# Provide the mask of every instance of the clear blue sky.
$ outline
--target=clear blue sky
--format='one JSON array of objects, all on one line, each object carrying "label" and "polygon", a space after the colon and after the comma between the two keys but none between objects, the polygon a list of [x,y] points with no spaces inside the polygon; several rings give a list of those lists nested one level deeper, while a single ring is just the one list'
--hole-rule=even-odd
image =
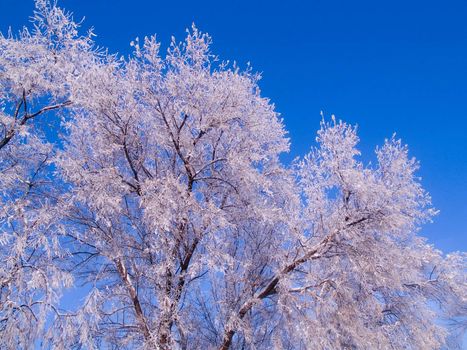
[{"label": "clear blue sky", "polygon": [[[84,28],[94,26],[99,44],[110,48],[112,52],[129,53],[131,39],[157,33],[165,48],[172,35],[182,40],[186,28],[193,22],[203,31],[210,33],[214,39],[213,51],[223,59],[236,60],[243,68],[249,61],[255,70],[263,73],[261,85],[264,96],[271,98],[284,119],[292,141],[292,151],[285,161],[305,153],[313,143],[320,119],[320,110],[359,125],[362,149],[367,160],[373,157],[373,148],[395,132],[409,145],[411,153],[421,161],[422,182],[432,195],[434,204],[441,212],[433,224],[424,226],[422,234],[443,251],[467,250],[467,1],[335,1],[331,0],[309,1],[246,1],[62,0],[58,3],[75,13],[75,19],[86,17]],[[5,32],[10,24],[15,31],[27,22],[33,8],[33,0],[0,0],[0,31]]]}]

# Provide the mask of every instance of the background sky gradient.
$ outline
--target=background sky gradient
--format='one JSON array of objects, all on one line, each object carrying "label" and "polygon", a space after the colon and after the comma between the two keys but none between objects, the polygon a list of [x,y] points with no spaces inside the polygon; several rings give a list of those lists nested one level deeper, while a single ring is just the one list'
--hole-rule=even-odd
[{"label": "background sky gradient", "polygon": [[[284,158],[285,162],[305,154],[314,143],[315,133],[319,126],[321,109],[327,116],[334,114],[339,118],[359,126],[360,144],[364,160],[374,160],[373,148],[394,132],[408,144],[411,154],[421,161],[422,184],[432,195],[434,206],[441,211],[433,224],[423,226],[421,234],[443,251],[467,250],[467,11],[467,1],[338,1],[330,0],[308,1],[243,1],[61,0],[59,4],[74,13],[76,21],[85,17],[83,28],[94,27],[98,44],[126,56],[131,50],[129,43],[135,38],[156,33],[164,51],[172,35],[181,40],[193,22],[202,30],[212,35],[214,43],[212,49],[221,59],[235,61],[243,68],[250,61],[254,71],[261,72],[263,76],[260,86],[263,94],[271,99],[284,119],[292,144],[291,153]],[[33,0],[0,0],[0,31],[5,33],[10,25],[15,32],[26,24],[33,10]]]}]

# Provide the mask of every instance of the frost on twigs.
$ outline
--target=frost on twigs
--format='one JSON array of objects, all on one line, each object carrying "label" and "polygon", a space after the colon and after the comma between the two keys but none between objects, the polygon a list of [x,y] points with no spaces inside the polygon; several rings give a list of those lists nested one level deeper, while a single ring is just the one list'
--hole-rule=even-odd
[{"label": "frost on twigs", "polygon": [[133,40],[134,54],[124,59],[95,49],[90,36],[79,37],[79,26],[54,3],[38,0],[33,31],[0,38],[0,255],[5,264],[0,267],[0,348],[31,348],[40,338],[44,347],[55,349],[240,349],[436,349],[457,344],[465,329],[466,307],[465,253],[441,254],[416,234],[420,227],[437,213],[416,175],[418,163],[409,156],[407,147],[394,136],[376,150],[377,165],[367,167],[359,158],[357,128],[335,119],[322,120],[315,148],[288,168],[278,158],[290,148],[283,122],[269,100],[261,96],[258,75],[218,60],[210,51],[211,38],[193,26],[182,43],[173,39],[165,55],[155,37]]},{"label": "frost on twigs", "polygon": [[37,11],[33,18],[33,30],[24,29],[17,35],[0,36],[0,262],[0,349],[30,349],[37,340],[42,338],[53,308],[57,307],[62,290],[72,285],[72,274],[54,261],[63,258],[62,242],[57,234],[59,230],[57,219],[61,215],[58,211],[57,200],[60,190],[60,182],[54,173],[56,148],[48,137],[49,125],[57,125],[48,116],[70,106],[73,92],[70,83],[92,59],[91,46],[87,38],[77,36],[76,26],[64,12],[50,3],[43,1],[37,3]]}]

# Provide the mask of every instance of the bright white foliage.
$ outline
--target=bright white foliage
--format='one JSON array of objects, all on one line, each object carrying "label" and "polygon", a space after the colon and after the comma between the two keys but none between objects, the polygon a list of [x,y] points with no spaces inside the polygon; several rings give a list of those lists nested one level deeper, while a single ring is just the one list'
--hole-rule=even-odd
[{"label": "bright white foliage", "polygon": [[[457,252],[445,257],[415,234],[436,212],[415,174],[418,165],[401,141],[393,137],[376,150],[377,166],[365,166],[359,159],[357,129],[335,119],[322,121],[314,149],[290,168],[280,163],[279,156],[290,148],[285,129],[272,104],[260,95],[257,75],[220,62],[209,51],[211,38],[193,27],[182,44],[173,39],[165,57],[154,37],[133,41],[134,54],[126,59],[95,51],[90,35],[80,37],[76,23],[53,3],[36,0],[35,31],[0,38],[0,257],[5,263],[0,266],[0,348],[32,349],[39,339],[45,349],[429,349],[454,348],[462,340],[467,314],[466,254]],[[76,309],[59,300],[72,284],[85,296]]]},{"label": "bright white foliage", "polygon": [[[58,178],[53,175],[55,146],[47,141],[46,134],[50,132],[48,122],[45,118],[46,112],[63,108],[70,103],[69,81],[77,78],[88,62],[94,60],[94,54],[90,54],[91,43],[87,37],[78,37],[75,25],[63,11],[42,1],[37,1],[37,11],[33,19],[34,31],[23,29],[17,38],[10,33],[7,37],[0,35],[0,262],[0,349],[29,349],[36,339],[40,339],[51,307],[58,304],[62,289],[71,285],[73,277],[53,261],[63,255],[57,233],[56,219],[60,215],[55,204],[60,191]],[[50,125],[57,127],[60,123],[56,122]]]}]

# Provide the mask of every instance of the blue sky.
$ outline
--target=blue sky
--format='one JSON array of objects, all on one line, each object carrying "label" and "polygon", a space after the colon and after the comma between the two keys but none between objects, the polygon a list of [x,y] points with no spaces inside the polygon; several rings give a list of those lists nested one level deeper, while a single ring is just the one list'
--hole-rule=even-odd
[{"label": "blue sky", "polygon": [[[412,154],[420,160],[422,183],[432,196],[434,204],[441,211],[434,223],[423,227],[422,234],[444,252],[467,249],[467,1],[333,1],[234,1],[76,0],[62,0],[58,3],[75,13],[75,20],[85,17],[84,28],[95,27],[98,43],[109,48],[111,52],[130,53],[130,40],[156,33],[166,48],[171,36],[181,39],[193,21],[203,31],[210,33],[214,39],[213,50],[222,59],[236,60],[244,68],[249,61],[255,70],[264,74],[260,85],[264,94],[272,100],[283,117],[292,141],[292,152],[285,160],[304,154],[313,143],[320,119],[320,111],[358,125],[364,159],[373,159],[373,148],[395,132],[407,143]],[[15,31],[27,22],[33,8],[33,0],[0,0],[0,31],[6,32],[10,25]]]}]

